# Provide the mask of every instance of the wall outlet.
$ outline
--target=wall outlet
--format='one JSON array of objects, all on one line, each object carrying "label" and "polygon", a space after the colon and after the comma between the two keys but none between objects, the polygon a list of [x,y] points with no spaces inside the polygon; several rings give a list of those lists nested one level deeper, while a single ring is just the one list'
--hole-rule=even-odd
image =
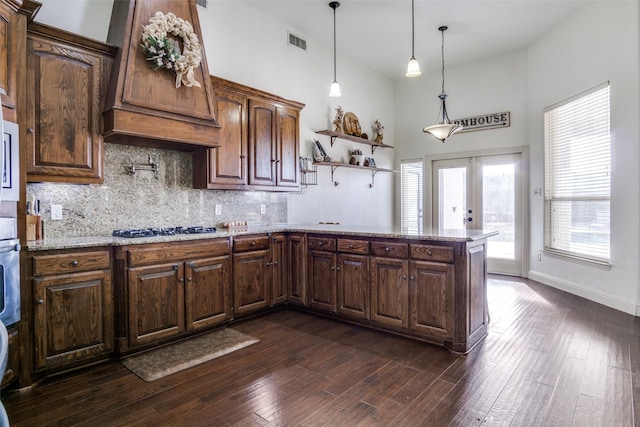
[{"label": "wall outlet", "polygon": [[266,214],[266,206],[265,204],[261,204],[260,207],[260,212],[262,215]]},{"label": "wall outlet", "polygon": [[53,205],[52,203],[51,208],[51,220],[62,220],[63,218],[62,209],[62,205]]},{"label": "wall outlet", "polygon": [[221,214],[221,205],[219,204],[215,204],[215,215],[220,216]]}]

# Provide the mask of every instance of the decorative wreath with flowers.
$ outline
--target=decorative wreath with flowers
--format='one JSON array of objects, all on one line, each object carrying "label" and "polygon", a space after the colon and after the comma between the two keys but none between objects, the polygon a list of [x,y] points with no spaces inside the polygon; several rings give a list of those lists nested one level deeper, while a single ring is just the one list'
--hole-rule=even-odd
[{"label": "decorative wreath with flowers", "polygon": [[[176,80],[175,87],[179,89],[180,85],[200,87],[200,83],[194,78],[194,68],[199,67],[202,59],[201,48],[198,38],[189,22],[177,17],[172,13],[165,14],[159,11],[149,20],[150,24],[143,27],[141,47],[151,66],[155,71],[161,68],[172,70],[176,73]],[[167,36],[170,34],[182,38],[182,53],[178,41]]]}]

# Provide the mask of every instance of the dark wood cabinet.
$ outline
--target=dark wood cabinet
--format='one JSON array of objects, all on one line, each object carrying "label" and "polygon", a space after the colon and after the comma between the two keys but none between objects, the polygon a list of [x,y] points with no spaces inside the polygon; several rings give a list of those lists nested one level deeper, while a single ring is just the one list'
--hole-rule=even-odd
[{"label": "dark wood cabinet", "polygon": [[82,362],[107,356],[113,347],[114,335],[113,294],[111,272],[111,259],[109,250],[95,250],[97,251],[47,253],[34,255],[31,259],[34,331],[34,366],[36,370],[67,367]]},{"label": "dark wood cabinet", "polygon": [[272,305],[272,267],[269,236],[265,235],[257,236],[242,236],[234,239],[233,269],[233,283],[234,315],[240,315],[260,310]]},{"label": "dark wood cabinet", "polygon": [[123,246],[116,248],[116,258],[125,274],[117,294],[123,301],[118,301],[118,306],[127,308],[120,311],[118,317],[122,323],[118,329],[120,351],[124,352],[136,347],[152,344],[228,321],[232,318],[230,242],[228,238],[206,240]]},{"label": "dark wood cabinet", "polygon": [[272,277],[273,299],[273,305],[287,302],[287,289],[286,258],[286,235],[283,233],[278,233],[271,236],[271,259],[273,272]]},{"label": "dark wood cabinet", "polygon": [[229,285],[231,281],[231,262],[229,254],[222,256],[191,261],[185,264],[185,274],[186,278],[185,293],[186,326],[188,330],[199,330],[223,322],[232,318],[231,290]]},{"label": "dark wood cabinet", "polygon": [[307,305],[306,294],[306,265],[307,261],[306,250],[306,235],[302,233],[292,233],[287,236],[287,248],[286,252],[287,264],[287,290],[289,302],[299,305]]},{"label": "dark wood cabinet", "polygon": [[130,268],[128,273],[129,321],[130,345],[135,346],[150,343],[185,331],[184,300],[184,268],[181,262],[141,267]]},{"label": "dark wood cabinet", "polygon": [[20,366],[20,347],[17,328],[16,326],[8,328],[8,341],[7,362],[5,371],[1,382],[0,387],[4,388],[18,378]]},{"label": "dark wood cabinet", "polygon": [[337,310],[337,276],[336,265],[337,257],[336,253],[316,250],[309,250],[308,255],[308,279],[309,305],[316,309],[335,313]]},{"label": "dark wood cabinet", "polygon": [[216,77],[211,77],[220,132],[219,148],[211,149],[204,155],[200,153],[193,153],[194,174],[193,179],[194,188],[250,190],[289,191],[296,190],[299,186],[299,112],[305,105],[252,88]]},{"label": "dark wood cabinet", "polygon": [[369,255],[363,255],[339,253],[337,264],[337,310],[339,314],[359,319],[370,319],[369,272]]},{"label": "dark wood cabinet", "polygon": [[453,340],[454,308],[454,265],[450,264],[422,261],[412,261],[410,268],[410,329],[421,334],[446,340]]},{"label": "dark wood cabinet", "polygon": [[407,328],[409,323],[409,303],[408,260],[400,259],[376,257],[371,257],[371,319],[379,324],[384,325],[402,328]]},{"label": "dark wood cabinet", "polygon": [[3,110],[3,116],[5,120],[17,122],[17,108],[19,62],[24,59],[24,35],[26,19],[20,15],[16,3],[4,0],[0,2],[0,98]]},{"label": "dark wood cabinet", "polygon": [[31,182],[45,181],[79,183],[103,183],[102,164],[103,160],[102,113],[105,92],[114,52],[111,47],[40,24],[31,24],[28,29],[27,48],[27,116],[26,120],[27,136],[27,179]]}]

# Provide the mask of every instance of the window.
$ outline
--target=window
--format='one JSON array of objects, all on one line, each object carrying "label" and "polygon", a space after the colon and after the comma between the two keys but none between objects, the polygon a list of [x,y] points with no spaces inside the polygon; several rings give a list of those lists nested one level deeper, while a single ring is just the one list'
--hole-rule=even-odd
[{"label": "window", "polygon": [[545,109],[544,115],[545,135],[545,250],[598,262],[608,263],[610,258],[610,132],[609,83],[608,82]]},{"label": "window", "polygon": [[418,232],[423,230],[423,160],[403,160],[401,163],[401,226],[403,230]]}]

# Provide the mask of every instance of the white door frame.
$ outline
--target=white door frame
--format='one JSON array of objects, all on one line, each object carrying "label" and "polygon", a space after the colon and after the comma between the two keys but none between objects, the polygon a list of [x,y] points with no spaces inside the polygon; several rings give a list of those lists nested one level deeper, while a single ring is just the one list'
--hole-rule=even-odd
[{"label": "white door frame", "polygon": [[424,156],[424,177],[425,181],[424,190],[424,201],[425,205],[423,209],[425,230],[438,228],[438,224],[434,224],[433,208],[435,199],[433,192],[433,161],[489,156],[508,154],[519,154],[522,160],[521,169],[521,186],[522,196],[521,200],[522,222],[522,268],[521,277],[527,277],[527,273],[529,269],[530,237],[529,190],[529,146],[521,146],[519,147],[513,147],[484,150],[461,152],[447,153],[429,156]]}]

